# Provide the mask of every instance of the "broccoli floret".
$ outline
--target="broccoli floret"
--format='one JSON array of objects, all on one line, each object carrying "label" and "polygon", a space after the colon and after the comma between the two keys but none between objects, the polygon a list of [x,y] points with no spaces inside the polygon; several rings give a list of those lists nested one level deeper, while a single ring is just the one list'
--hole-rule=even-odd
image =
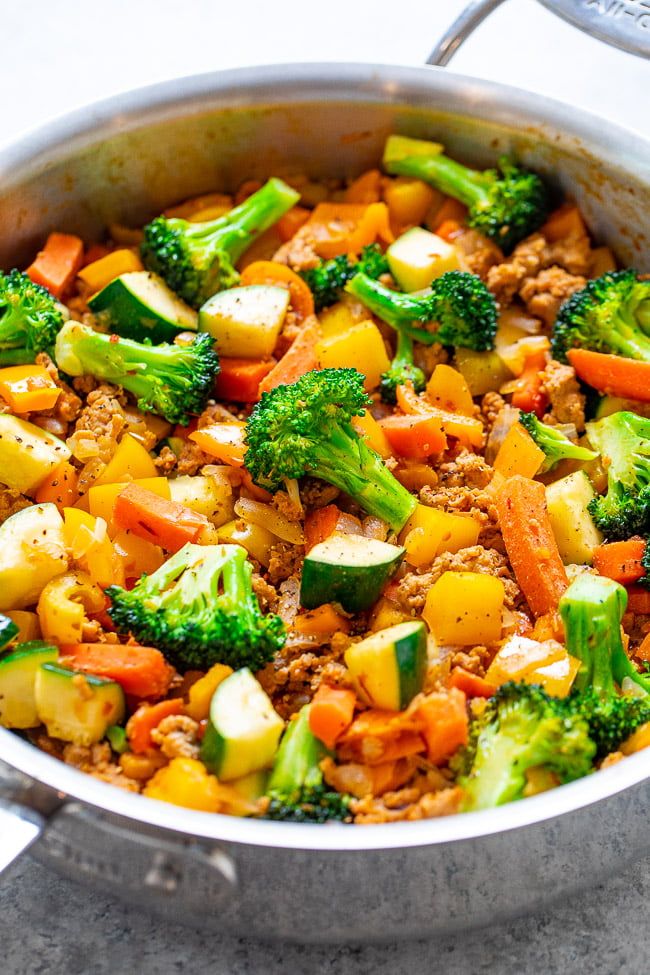
[{"label": "broccoli floret", "polygon": [[404,155],[394,151],[396,143],[388,141],[384,157],[384,166],[389,173],[414,177],[429,183],[444,193],[460,201],[469,208],[468,224],[497,242],[507,253],[521,240],[540,227],[548,215],[550,204],[549,192],[541,178],[534,173],[518,166],[506,157],[498,159],[498,168],[481,171],[470,169],[439,152],[436,144],[431,144],[431,153],[426,153],[426,143],[421,141],[417,155],[407,145]]},{"label": "broccoli floret", "polygon": [[492,808],[523,797],[526,784],[526,771],[540,766],[554,773],[562,784],[579,778],[591,772],[596,746],[590,737],[588,723],[580,715],[567,712],[561,699],[549,696],[538,686],[510,682],[501,686],[489,700],[484,710],[471,724],[469,745],[452,761],[452,766],[462,773],[457,782],[466,790],[463,805],[465,811]]},{"label": "broccoli floret", "polygon": [[557,466],[562,460],[569,459],[587,462],[593,460],[598,456],[596,452],[574,443],[558,429],[541,422],[534,413],[526,412],[520,412],[519,421],[524,427],[538,446],[544,453],[546,458],[540,469],[540,473],[548,472]]},{"label": "broccoli floret", "polygon": [[281,741],[267,788],[269,804],[264,816],[269,819],[286,821],[323,823],[334,820],[347,822],[351,819],[349,809],[350,797],[326,788],[319,764],[328,754],[327,748],[312,734],[309,725],[309,704],[290,723]]},{"label": "broccoli floret", "polygon": [[170,288],[194,308],[198,308],[217,291],[235,286],[240,278],[234,265],[252,243],[287,212],[299,200],[299,194],[280,179],[272,178],[264,186],[226,214],[212,221],[193,223],[180,218],[158,217],[145,227],[141,252],[146,266],[164,278]]},{"label": "broccoli floret", "polygon": [[214,380],[219,370],[219,359],[213,347],[213,340],[208,333],[200,333],[190,345],[162,344],[155,346],[116,336],[99,333],[77,321],[65,324],[56,338],[55,357],[59,369],[71,376],[91,375],[123,387],[137,397],[138,406],[141,410],[158,413],[172,423],[187,424],[190,416],[200,414],[213,390]]},{"label": "broccoli floret", "polygon": [[399,531],[416,508],[416,500],[392,475],[379,456],[354,430],[350,419],[361,415],[371,402],[363,387],[364,377],[353,368],[332,368],[308,372],[292,385],[282,385],[264,394],[254,408],[247,423],[245,464],[255,483],[269,490],[276,490],[286,478],[298,478],[307,474],[323,479],[348,494],[369,513],[386,521],[393,530]]},{"label": "broccoli floret", "polygon": [[302,271],[301,275],[312,291],[315,307],[317,311],[336,302],[340,297],[346,283],[357,273],[364,273],[374,280],[389,271],[388,262],[378,245],[374,244],[365,247],[362,251],[359,261],[353,261],[345,254],[320,263],[317,267]]},{"label": "broccoli floret", "polygon": [[32,282],[26,274],[13,270],[7,275],[0,273],[0,366],[32,363],[39,352],[52,350],[58,332],[65,322],[62,308],[45,288]]},{"label": "broccoli floret", "polygon": [[639,281],[634,270],[629,269],[615,272],[608,272],[597,279],[588,282],[585,287],[568,298],[560,308],[554,327],[552,341],[552,351],[555,359],[566,363],[568,350],[575,347],[650,362],[650,281]]},{"label": "broccoli floret", "polygon": [[597,525],[609,539],[626,539],[635,534],[645,534],[650,527],[650,419],[643,418],[632,412],[622,411],[586,425],[589,441],[601,456],[603,465],[607,472],[607,493],[591,500],[588,509]]},{"label": "broccoli floret", "polygon": [[207,546],[187,544],[151,575],[142,577],[130,592],[114,584],[105,591],[112,602],[109,613],[118,631],[123,634],[130,633],[141,642],[158,647],[178,669],[206,669],[216,663],[226,664],[234,668],[249,667],[253,672],[261,669],[285,643],[284,627],[281,618],[271,614],[263,615],[252,587],[252,567],[242,546],[224,544]]},{"label": "broccoli floret", "polygon": [[458,346],[479,351],[489,350],[493,347],[497,324],[496,300],[478,276],[468,272],[448,271],[433,281],[429,292],[422,295],[406,294],[392,290],[362,274],[355,275],[346,286],[346,291],[358,298],[375,314],[400,334],[405,334],[411,339],[429,345],[437,342],[443,345]]},{"label": "broccoli floret", "polygon": [[[565,701],[567,712],[575,713],[588,722],[591,737],[596,744],[599,758],[613,751],[642,724],[650,720],[650,677],[639,673],[625,652],[621,636],[621,620],[627,605],[627,594],[624,588],[612,580],[586,572],[574,580],[561,599],[559,607],[564,626],[567,651],[581,662],[572,693]],[[632,680],[640,689],[639,696],[622,695],[617,690],[626,678]]]}]

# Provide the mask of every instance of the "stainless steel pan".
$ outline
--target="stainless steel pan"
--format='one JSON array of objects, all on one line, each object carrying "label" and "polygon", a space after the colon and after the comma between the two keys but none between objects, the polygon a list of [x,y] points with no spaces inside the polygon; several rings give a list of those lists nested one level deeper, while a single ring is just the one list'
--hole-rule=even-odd
[{"label": "stainless steel pan", "polygon": [[[307,941],[358,941],[403,938],[448,932],[512,916],[623,867],[648,849],[647,806],[650,795],[650,754],[641,753],[584,780],[493,811],[414,823],[369,827],[309,826],[244,820],[189,811],[122,792],[62,764],[0,728],[0,759],[6,763],[0,788],[0,869],[31,844],[33,855],[63,873],[174,917],[249,935]],[[544,173],[577,199],[595,234],[613,246],[622,259],[650,272],[650,144],[585,113],[524,92],[429,68],[329,64],[270,67],[223,72],[161,84],[106,101],[56,121],[0,151],[0,267],[24,262],[52,227],[96,236],[110,219],[138,223],[174,200],[217,187],[234,187],[243,177],[306,171],[315,177],[352,174],[377,161],[384,138],[391,131],[442,139],[452,154],[483,165],[504,149]]]}]

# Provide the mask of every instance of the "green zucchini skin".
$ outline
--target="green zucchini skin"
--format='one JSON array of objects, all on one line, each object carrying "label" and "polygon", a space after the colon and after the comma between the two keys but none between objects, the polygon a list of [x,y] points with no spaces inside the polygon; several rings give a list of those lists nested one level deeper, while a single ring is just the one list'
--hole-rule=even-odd
[{"label": "green zucchini skin", "polygon": [[427,669],[427,632],[425,624],[418,620],[403,622],[371,634],[359,643],[349,645],[344,658],[361,699],[373,707],[391,711],[402,711],[423,688]]},{"label": "green zucchini skin", "polygon": [[362,537],[337,533],[312,548],[306,555],[303,567],[300,598],[302,606],[307,609],[313,609],[327,602],[338,602],[347,613],[358,613],[370,608],[377,600],[399,566],[405,552],[404,548]]},{"label": "green zucchini skin", "polygon": [[197,329],[198,315],[175,296],[161,279],[149,272],[128,272],[116,278],[88,300],[88,305],[93,313],[116,334],[138,341],[150,341],[155,344],[173,341],[178,334],[184,331]]},{"label": "green zucchini skin", "polygon": [[427,644],[426,629],[423,625],[410,634],[394,640],[395,656],[399,676],[400,698],[400,710],[406,708],[411,701],[423,688],[427,665]]},{"label": "green zucchini skin", "polygon": [[58,658],[58,648],[42,641],[30,641],[18,645],[0,659],[0,726],[21,729],[36,727],[40,722],[35,701],[35,686],[36,674],[42,664],[55,662]]}]

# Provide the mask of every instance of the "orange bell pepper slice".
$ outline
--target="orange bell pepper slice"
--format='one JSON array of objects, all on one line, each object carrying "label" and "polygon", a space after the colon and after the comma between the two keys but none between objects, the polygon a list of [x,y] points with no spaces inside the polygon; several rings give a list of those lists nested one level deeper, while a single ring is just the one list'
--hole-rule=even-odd
[{"label": "orange bell pepper slice", "polygon": [[250,264],[242,271],[240,282],[242,286],[255,285],[273,285],[289,289],[291,306],[299,322],[303,321],[309,316],[314,314],[314,302],[310,288],[297,273],[287,266],[273,261],[259,260]]},{"label": "orange bell pepper slice", "polygon": [[204,516],[179,503],[168,500],[134,483],[129,483],[117,496],[113,512],[114,520],[118,527],[132,532],[139,537],[152,542],[171,552],[176,552],[188,542],[195,542],[201,533],[209,524],[208,519]]},{"label": "orange bell pepper slice", "polygon": [[18,414],[49,409],[55,406],[61,391],[45,368],[35,364],[10,366],[0,370],[0,394],[7,402],[13,412]]},{"label": "orange bell pepper slice", "polygon": [[137,754],[143,754],[153,747],[153,741],[150,734],[160,723],[167,716],[184,713],[184,702],[182,698],[174,698],[152,705],[146,704],[141,706],[129,719],[126,726],[127,737],[132,751]]},{"label": "orange bell pepper slice", "polygon": [[244,442],[245,432],[245,424],[238,421],[231,422],[217,422],[196,430],[189,434],[189,439],[197,444],[204,452],[230,466],[239,467],[243,466],[246,447]]},{"label": "orange bell pepper slice", "polygon": [[353,203],[341,203],[327,202],[318,205],[305,225],[309,229],[314,242],[314,248],[321,258],[328,259],[343,254],[357,254],[366,246],[378,240],[389,245],[394,239],[390,226],[388,209],[385,203],[372,203],[368,205]]}]

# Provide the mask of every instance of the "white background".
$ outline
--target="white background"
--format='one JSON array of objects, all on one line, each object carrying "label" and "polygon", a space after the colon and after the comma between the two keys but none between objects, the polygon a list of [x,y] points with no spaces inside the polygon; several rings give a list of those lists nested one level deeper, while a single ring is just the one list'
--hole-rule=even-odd
[{"label": "white background", "polygon": [[[0,57],[1,142],[12,138],[18,131],[103,96],[167,78],[233,66],[302,60],[353,60],[415,64],[423,62],[436,41],[465,5],[464,0],[179,0],[2,0],[2,53]],[[650,137],[650,115],[647,111],[650,63],[610,48],[577,31],[531,0],[509,0],[493,14],[453,59],[454,70],[529,88],[603,114]]]}]

